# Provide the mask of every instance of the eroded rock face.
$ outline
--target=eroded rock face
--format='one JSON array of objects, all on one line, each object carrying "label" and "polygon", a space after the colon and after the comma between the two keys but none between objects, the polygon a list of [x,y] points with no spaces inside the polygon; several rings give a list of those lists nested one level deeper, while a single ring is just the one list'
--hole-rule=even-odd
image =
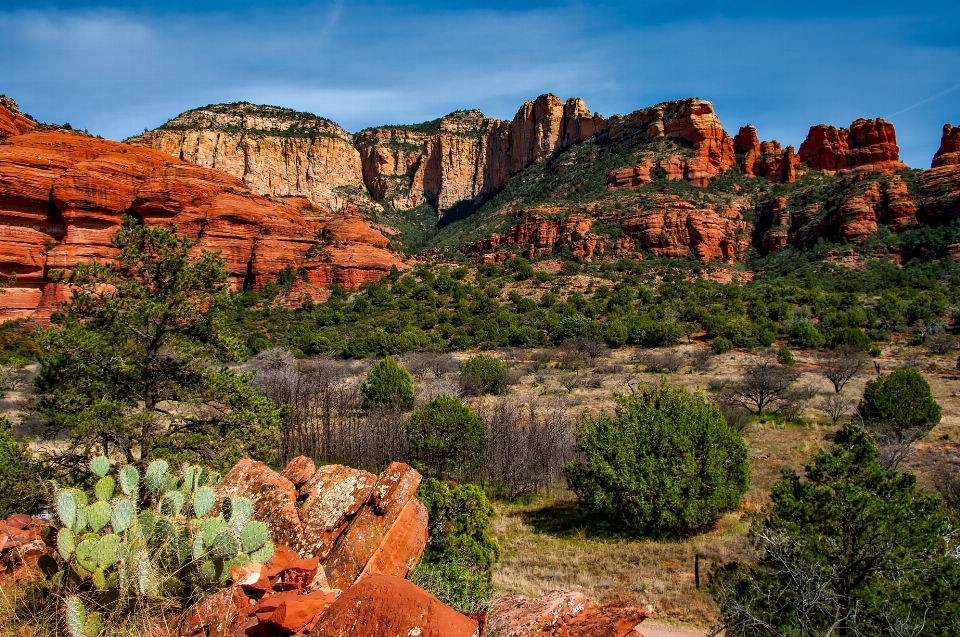
[{"label": "eroded rock face", "polygon": [[281,197],[305,197],[315,204],[326,209],[338,210],[352,200],[343,189],[365,190],[361,172],[360,158],[351,135],[330,120],[282,108],[241,103],[228,105],[217,105],[185,112],[158,129],[127,140],[129,144],[151,148],[200,166],[219,170],[242,180],[250,190],[259,194]]},{"label": "eroded rock face", "polygon": [[625,637],[632,635],[639,637],[638,624],[654,614],[650,606],[641,607],[620,603],[610,604],[597,608],[581,593],[566,591],[553,591],[533,599],[518,595],[500,597],[492,601],[486,628],[488,634],[500,637]]},{"label": "eroded rock face", "polygon": [[848,130],[822,124],[811,127],[806,139],[801,145],[798,153],[801,161],[811,168],[829,173],[873,172],[877,171],[890,173],[908,167],[899,160],[899,149],[896,142],[896,133],[892,124],[882,119],[873,120],[860,118],[854,121]]},{"label": "eroded rock face", "polygon": [[32,130],[37,127],[36,122],[20,113],[18,105],[13,99],[6,97],[0,97],[0,138],[8,136],[23,134]]},{"label": "eroded rock face", "polygon": [[736,153],[744,156],[740,167],[744,174],[765,178],[772,183],[789,183],[796,180],[796,169],[800,162],[792,145],[783,150],[778,140],[760,142],[755,126],[749,125],[741,128],[733,140]]},{"label": "eroded rock face", "polygon": [[323,613],[309,636],[313,637],[384,637],[389,636],[416,637],[481,637],[477,621],[456,612],[425,591],[404,579],[381,575],[372,575],[356,584]]},{"label": "eroded rock face", "polygon": [[[385,276],[393,266],[406,267],[390,249],[386,238],[357,217],[346,218],[305,206],[268,199],[252,194],[243,182],[222,172],[182,162],[164,153],[61,130],[47,130],[10,136],[0,148],[0,240],[5,248],[0,254],[0,272],[17,274],[17,282],[0,297],[0,320],[52,313],[58,303],[69,299],[69,290],[48,280],[51,269],[69,270],[81,261],[112,259],[114,249],[109,242],[125,213],[132,213],[151,225],[176,225],[179,231],[198,242],[194,250],[220,251],[233,286],[266,284],[287,266],[304,273],[314,298],[325,296],[322,288],[334,282],[350,287]],[[11,112],[0,105],[0,114],[12,118]]]},{"label": "eroded rock face", "polygon": [[940,146],[932,161],[931,168],[936,168],[942,166],[960,165],[960,127],[953,127],[949,124],[945,124],[943,128],[943,132]]}]

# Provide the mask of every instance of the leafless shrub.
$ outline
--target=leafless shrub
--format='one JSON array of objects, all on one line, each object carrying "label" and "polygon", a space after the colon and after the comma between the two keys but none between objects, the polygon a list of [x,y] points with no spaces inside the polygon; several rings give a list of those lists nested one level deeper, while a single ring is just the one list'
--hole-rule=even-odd
[{"label": "leafless shrub", "polygon": [[869,360],[866,354],[854,348],[846,346],[841,346],[819,358],[818,362],[821,372],[832,384],[838,395],[847,383],[863,370]]},{"label": "leafless shrub", "polygon": [[945,333],[928,336],[923,343],[931,353],[941,355],[948,354],[956,349],[956,341],[954,337]]},{"label": "leafless shrub", "polygon": [[435,378],[440,378],[449,373],[457,369],[458,365],[456,360],[452,355],[437,353],[432,356],[430,360],[430,369]]},{"label": "leafless shrub", "polygon": [[601,375],[596,373],[592,373],[587,376],[584,382],[585,386],[591,388],[603,388],[603,379]]},{"label": "leafless shrub", "polygon": [[617,376],[625,374],[628,370],[628,367],[622,364],[618,363],[609,363],[611,364],[604,365],[601,369],[604,374],[617,375]]},{"label": "leafless shrub", "polygon": [[459,378],[455,378],[451,376],[447,376],[437,379],[436,378],[426,379],[424,382],[415,384],[415,391],[417,395],[417,404],[418,408],[440,395],[446,395],[463,398],[460,387]]},{"label": "leafless shrub", "polygon": [[435,354],[424,352],[415,352],[404,355],[403,359],[403,364],[405,368],[416,380],[421,381],[431,372],[433,361]]},{"label": "leafless shrub", "polygon": [[486,425],[488,440],[486,479],[495,494],[511,499],[531,493],[547,491],[553,486],[563,483],[562,465],[575,457],[572,420],[568,416],[567,402],[559,399],[548,402],[524,404],[512,399],[502,398],[492,405],[479,410],[479,414]]},{"label": "leafless shrub", "polygon": [[581,370],[587,366],[587,359],[573,349],[563,349],[558,356],[558,367],[567,370]]},{"label": "leafless shrub", "polygon": [[540,350],[533,353],[530,357],[530,361],[531,371],[538,371],[549,366],[550,362],[554,359],[556,353],[551,350],[548,349],[544,350]]},{"label": "leafless shrub", "polygon": [[695,370],[701,372],[709,372],[713,370],[715,366],[715,361],[712,351],[708,348],[703,348],[699,347],[691,353],[688,358],[690,366]]},{"label": "leafless shrub", "polygon": [[837,393],[823,397],[818,404],[819,408],[829,416],[833,424],[837,425],[840,420],[853,413],[855,407],[853,403]]},{"label": "leafless shrub", "polygon": [[482,395],[482,385],[480,380],[476,375],[460,373],[458,377],[459,392],[462,397],[474,397]]},{"label": "leafless shrub", "polygon": [[18,391],[24,387],[25,382],[24,363],[20,362],[0,366],[0,396],[5,391]]},{"label": "leafless shrub", "polygon": [[746,409],[740,406],[723,402],[719,402],[718,406],[727,423],[732,429],[738,433],[743,433],[752,421],[752,414]]},{"label": "leafless shrub", "polygon": [[933,484],[948,510],[956,516],[960,517],[960,468],[955,464],[942,464],[937,466],[933,473]]},{"label": "leafless shrub", "polygon": [[594,339],[582,337],[568,340],[564,342],[563,347],[574,352],[580,357],[588,360],[593,361],[601,357],[605,357],[609,355],[609,348],[603,343]]},{"label": "leafless shrub", "polygon": [[512,367],[509,367],[506,373],[505,380],[507,386],[513,386],[519,384],[524,374],[523,370]]},{"label": "leafless shrub", "polygon": [[636,356],[637,360],[641,362],[648,373],[676,373],[686,365],[688,364],[687,358],[679,351],[671,348],[661,350],[641,351]]},{"label": "leafless shrub", "polygon": [[744,408],[755,414],[759,414],[765,411],[776,411],[795,402],[795,395],[790,390],[800,374],[793,368],[769,360],[765,360],[748,367],[739,380],[722,385],[721,401]]},{"label": "leafless shrub", "polygon": [[584,387],[586,383],[586,375],[578,371],[568,372],[561,375],[559,381],[561,386],[569,393],[573,393],[576,389]]},{"label": "leafless shrub", "polygon": [[804,407],[816,396],[817,392],[815,388],[809,385],[793,386],[786,394],[782,402],[777,409],[778,414],[792,420],[799,418]]}]

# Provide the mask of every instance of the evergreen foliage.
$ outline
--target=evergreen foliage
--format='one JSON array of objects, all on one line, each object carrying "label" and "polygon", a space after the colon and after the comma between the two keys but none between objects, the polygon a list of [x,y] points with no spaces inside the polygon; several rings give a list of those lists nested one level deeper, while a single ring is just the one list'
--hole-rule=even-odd
[{"label": "evergreen foliage", "polygon": [[750,535],[759,558],[756,563],[732,563],[713,570],[710,587],[721,608],[722,620],[727,635],[740,637],[828,635],[921,635],[943,636],[960,634],[960,564],[957,560],[957,539],[941,516],[937,499],[917,491],[913,475],[881,467],[877,447],[866,432],[849,423],[838,433],[832,449],[816,452],[803,477],[788,470],[770,492],[773,505]]},{"label": "evergreen foliage", "polygon": [[480,417],[459,399],[442,393],[410,416],[407,425],[411,455],[420,470],[427,476],[445,479],[468,480],[474,477],[485,462],[487,444],[486,429]]},{"label": "evergreen foliage", "polygon": [[742,437],[729,427],[717,407],[706,402],[701,394],[690,394],[685,388],[674,388],[665,378],[660,384],[641,387],[636,394],[618,397],[615,413],[579,420],[576,429],[577,448],[584,455],[584,462],[571,462],[563,468],[569,484],[582,505],[609,519],[621,522],[630,533],[686,535],[712,522],[723,512],[736,509],[750,482],[750,471],[746,446]]},{"label": "evergreen foliage", "polygon": [[941,420],[941,407],[933,398],[929,384],[914,368],[900,368],[888,374],[883,374],[867,382],[863,396],[858,407],[859,414],[868,428],[891,433],[900,437],[913,433],[925,433],[934,427]]},{"label": "evergreen foliage", "polygon": [[363,409],[370,409],[384,406],[389,407],[396,407],[408,412],[414,405],[415,397],[412,376],[391,357],[387,356],[371,368],[366,380],[361,384],[361,393],[363,397]]},{"label": "evergreen foliage", "polygon": [[479,354],[471,357],[460,365],[460,375],[475,377],[481,393],[501,395],[507,392],[507,364],[495,357],[483,354]]}]

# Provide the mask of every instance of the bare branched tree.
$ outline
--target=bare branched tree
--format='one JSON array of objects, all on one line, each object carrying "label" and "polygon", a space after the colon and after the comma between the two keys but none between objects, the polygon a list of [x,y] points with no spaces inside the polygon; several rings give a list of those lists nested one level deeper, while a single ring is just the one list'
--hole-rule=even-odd
[{"label": "bare branched tree", "polygon": [[957,345],[954,337],[945,333],[941,333],[930,336],[925,339],[924,344],[930,352],[940,355],[948,354],[956,349]]},{"label": "bare branched tree", "polygon": [[960,460],[953,463],[947,464],[940,464],[933,472],[933,484],[948,510],[960,520],[960,465]]},{"label": "bare branched tree", "polygon": [[748,367],[740,379],[724,385],[721,394],[721,401],[740,406],[756,414],[776,409],[792,400],[791,389],[800,374],[794,368],[780,364],[770,360],[765,360]]},{"label": "bare branched tree", "polygon": [[848,346],[842,346],[833,350],[818,360],[821,372],[832,384],[836,394],[840,393],[846,384],[862,371],[869,361],[868,356],[859,350]]},{"label": "bare branched tree", "polygon": [[578,337],[564,342],[563,347],[572,350],[580,357],[593,361],[599,358],[608,356],[610,350],[605,344],[597,340],[585,337]]},{"label": "bare branched tree", "polygon": [[661,350],[641,351],[636,355],[636,359],[645,366],[645,371],[652,373],[676,373],[689,363],[687,359],[679,350],[672,348],[666,348]]},{"label": "bare branched tree", "polygon": [[851,402],[836,392],[835,394],[826,396],[821,399],[818,406],[824,412],[831,418],[833,425],[837,425],[840,420],[854,412],[856,406]]}]

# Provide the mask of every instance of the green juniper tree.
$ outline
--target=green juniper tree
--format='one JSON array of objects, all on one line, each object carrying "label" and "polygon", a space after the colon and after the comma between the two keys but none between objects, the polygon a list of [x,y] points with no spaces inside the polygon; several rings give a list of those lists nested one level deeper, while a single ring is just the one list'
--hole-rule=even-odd
[{"label": "green juniper tree", "polygon": [[194,243],[171,229],[144,226],[127,216],[111,242],[118,251],[115,262],[78,264],[64,280],[73,296],[53,318],[54,325],[40,332],[40,372],[34,384],[39,396],[37,408],[47,438],[65,439],[69,443],[52,459],[65,468],[78,468],[97,455],[121,456],[144,465],[157,454],[173,459],[192,459],[216,466],[227,466],[243,455],[275,462],[279,436],[278,410],[249,385],[250,377],[224,365],[245,350],[236,335],[224,326],[222,308],[230,302],[223,259],[205,250],[195,257],[189,253]]},{"label": "green juniper tree", "polygon": [[956,535],[941,515],[938,499],[918,492],[914,476],[881,466],[880,454],[869,433],[849,423],[838,433],[833,448],[816,453],[803,478],[788,470],[771,491],[772,507],[750,533],[757,556],[756,563],[737,562],[717,567],[711,575],[711,589],[721,608],[721,627],[730,637],[822,637],[828,635],[915,635],[946,636],[960,634],[960,562]]}]

